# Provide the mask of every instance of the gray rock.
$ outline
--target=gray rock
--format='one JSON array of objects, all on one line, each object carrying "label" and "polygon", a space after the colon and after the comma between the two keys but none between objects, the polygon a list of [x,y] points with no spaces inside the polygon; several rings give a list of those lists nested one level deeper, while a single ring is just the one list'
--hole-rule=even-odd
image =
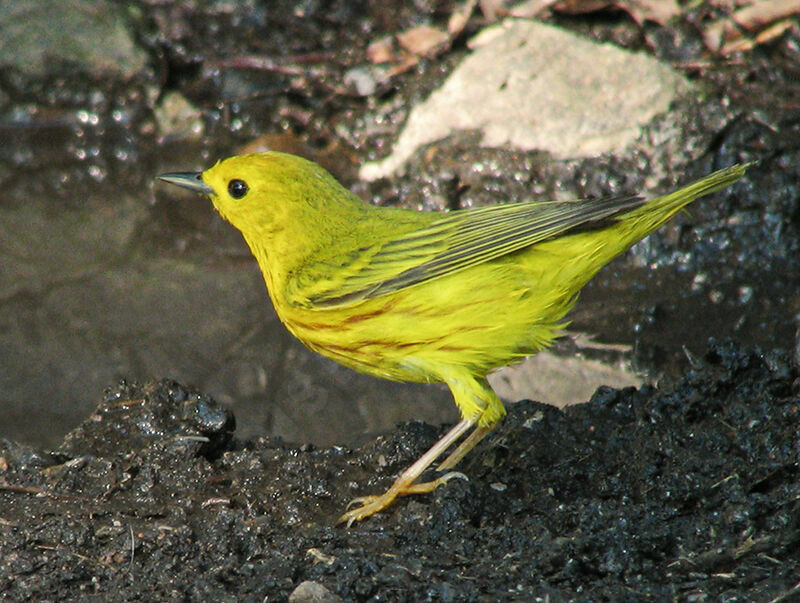
[{"label": "gray rock", "polygon": [[36,75],[46,75],[49,61],[66,61],[81,65],[91,72],[109,72],[128,77],[143,69],[147,60],[146,52],[136,46],[127,28],[124,15],[117,4],[94,0],[75,0],[68,2],[53,2],[49,0],[29,0],[25,2],[0,2],[0,65],[14,67],[25,73]]},{"label": "gray rock", "polygon": [[379,162],[364,164],[360,176],[370,181],[392,174],[422,146],[446,137],[456,130],[479,130],[482,134],[482,144],[487,147],[513,146],[521,150],[543,150],[560,159],[592,156],[628,146],[636,140],[642,127],[659,114],[667,111],[672,101],[692,88],[682,75],[648,55],[628,51],[611,44],[596,43],[556,27],[525,20],[507,20],[483,31],[471,43],[477,49],[459,65],[442,86],[423,103],[413,109],[391,155]]}]

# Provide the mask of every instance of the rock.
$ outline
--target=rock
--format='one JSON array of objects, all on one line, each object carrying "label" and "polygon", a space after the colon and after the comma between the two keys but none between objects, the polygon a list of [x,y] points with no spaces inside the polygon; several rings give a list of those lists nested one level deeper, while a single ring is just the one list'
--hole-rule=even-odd
[{"label": "rock", "polygon": [[332,593],[324,585],[311,581],[304,581],[289,595],[289,603],[337,603],[343,601],[342,598]]},{"label": "rock", "polygon": [[136,45],[127,27],[121,5],[95,0],[76,0],[69,2],[53,2],[49,0],[32,0],[24,2],[8,2],[0,4],[0,65],[10,65],[23,72],[34,75],[46,75],[52,68],[52,61],[67,62],[80,65],[90,72],[107,72],[129,77],[145,67],[148,58],[146,53]]},{"label": "rock", "polygon": [[667,111],[672,101],[691,90],[690,84],[677,72],[648,55],[628,51],[611,44],[593,42],[557,27],[526,20],[507,20],[483,31],[471,43],[477,49],[459,65],[443,85],[424,102],[413,109],[391,155],[379,162],[364,164],[360,176],[371,181],[392,174],[419,148],[461,130],[478,130],[483,134],[482,145],[489,147],[511,146],[523,150],[544,150],[559,158],[587,157],[625,147],[637,139],[641,128],[659,114]]}]

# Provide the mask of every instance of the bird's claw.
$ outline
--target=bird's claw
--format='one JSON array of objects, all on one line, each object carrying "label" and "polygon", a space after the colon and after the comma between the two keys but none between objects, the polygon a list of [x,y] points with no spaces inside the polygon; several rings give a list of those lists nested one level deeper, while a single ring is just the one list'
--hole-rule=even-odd
[{"label": "bird's claw", "polygon": [[[414,494],[428,493],[440,486],[455,478],[469,480],[464,473],[452,471],[434,480],[421,483],[412,483],[408,484],[395,482],[384,494],[363,496],[352,499],[347,506],[348,511],[339,518],[337,523],[346,523],[348,528],[355,522],[366,518],[386,508],[399,496]],[[351,509],[354,505],[360,505],[359,507]]]}]

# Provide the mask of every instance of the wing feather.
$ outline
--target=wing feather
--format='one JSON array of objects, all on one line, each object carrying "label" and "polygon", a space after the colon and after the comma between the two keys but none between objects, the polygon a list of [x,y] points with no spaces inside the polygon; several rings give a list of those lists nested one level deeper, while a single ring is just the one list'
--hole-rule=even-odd
[{"label": "wing feather", "polygon": [[[330,258],[325,261],[328,266],[337,263],[338,279],[321,282],[317,280],[305,287],[300,283],[312,280],[300,278],[294,283],[292,299],[307,307],[328,308],[342,306],[383,295],[451,274],[481,263],[490,261],[544,241],[578,231],[599,228],[615,217],[645,204],[643,197],[619,197],[600,201],[536,202],[503,205],[477,209],[454,211],[416,230],[399,235],[393,239],[373,242],[342,258]],[[320,274],[319,270],[309,270],[309,274]]]}]

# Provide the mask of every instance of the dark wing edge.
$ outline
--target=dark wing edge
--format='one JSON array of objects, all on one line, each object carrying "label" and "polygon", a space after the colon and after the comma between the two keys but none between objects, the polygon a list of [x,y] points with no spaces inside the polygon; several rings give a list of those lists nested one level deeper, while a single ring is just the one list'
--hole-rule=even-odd
[{"label": "dark wing edge", "polygon": [[[342,282],[336,289],[312,296],[308,299],[315,307],[326,308],[343,305],[377,297],[441,277],[515,252],[538,243],[577,232],[602,228],[616,217],[646,203],[642,196],[626,196],[593,201],[535,202],[494,206],[472,210],[457,210],[417,231],[387,242],[371,258],[367,265]],[[392,265],[409,266],[393,276],[386,277]]]}]

